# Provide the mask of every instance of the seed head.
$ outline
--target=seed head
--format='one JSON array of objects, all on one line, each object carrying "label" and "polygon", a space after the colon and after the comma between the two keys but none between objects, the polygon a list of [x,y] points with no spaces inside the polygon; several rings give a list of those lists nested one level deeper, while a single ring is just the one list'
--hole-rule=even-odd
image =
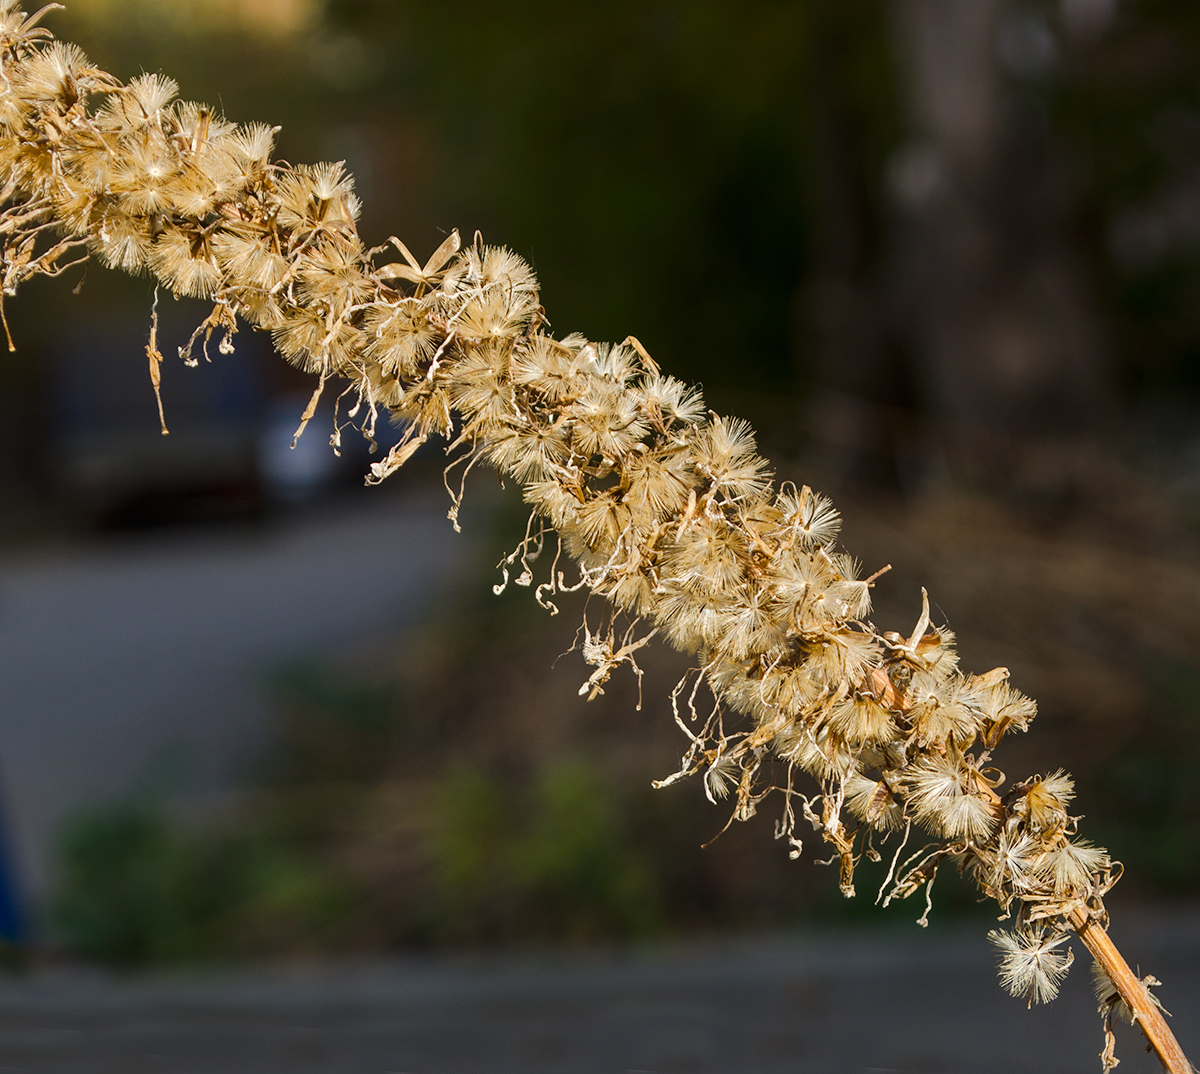
[{"label": "seed head", "polygon": [[1070,938],[1065,932],[1056,932],[1035,926],[1027,926],[1014,931],[994,930],[987,934],[1000,953],[1000,977],[1002,985],[1015,997],[1026,997],[1029,1005],[1049,1002],[1055,998],[1060,984],[1073,962],[1073,954],[1070,950],[1062,951],[1057,950]]}]

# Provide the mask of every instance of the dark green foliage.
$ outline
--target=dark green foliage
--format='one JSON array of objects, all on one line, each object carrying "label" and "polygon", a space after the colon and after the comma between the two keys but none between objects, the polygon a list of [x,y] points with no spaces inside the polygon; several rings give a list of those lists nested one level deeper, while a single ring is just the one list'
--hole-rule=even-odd
[{"label": "dark green foliage", "polygon": [[77,815],[63,833],[59,883],[49,911],[53,930],[72,951],[106,962],[125,964],[208,960],[287,945],[302,950],[313,942],[337,937],[352,903],[352,890],[344,878],[334,877],[283,843],[240,837],[224,832],[196,833],[172,820],[158,802],[122,801]]},{"label": "dark green foliage", "polygon": [[455,940],[511,936],[563,939],[591,939],[608,935],[639,935],[662,926],[663,917],[653,869],[629,826],[628,802],[582,761],[564,761],[542,770],[515,800],[498,780],[464,768],[442,781],[431,844],[437,872],[437,898],[433,926],[436,932]]},{"label": "dark green foliage", "polygon": [[282,666],[270,678],[269,686],[286,716],[286,726],[265,766],[264,778],[269,784],[282,785],[299,782],[349,780],[378,777],[406,720],[401,699],[387,686],[355,683],[336,673],[327,664],[305,660]]},{"label": "dark green foliage", "polygon": [[1186,206],[1194,204],[1200,151],[1200,10],[1186,0],[1144,0],[1119,7],[1120,17],[1110,32],[1090,50],[1070,57],[1047,96],[1053,143],[1079,195],[1076,242],[1090,256],[1092,274],[1108,316],[1117,358],[1116,368],[1131,400],[1148,399],[1161,407],[1164,398],[1196,400],[1200,395],[1200,240]]},{"label": "dark green foliage", "polygon": [[1149,665],[1146,676],[1153,689],[1155,704],[1153,714],[1117,749],[1079,782],[1088,789],[1097,838],[1119,847],[1128,874],[1127,885],[1185,896],[1194,892],[1200,879],[1200,860],[1195,851],[1200,842],[1200,786],[1194,776],[1200,763],[1200,705],[1194,689],[1198,668],[1178,661],[1161,659]]},{"label": "dark green foliage", "polygon": [[697,3],[566,5],[540,0],[506,7],[469,2],[452,24],[428,4],[340,0],[329,5],[329,24],[357,36],[375,60],[368,107],[396,123],[418,114],[436,181],[419,187],[430,206],[415,230],[449,222],[527,251],[545,287],[545,304],[560,332],[583,331],[594,337],[621,339],[632,326],[662,364],[687,380],[700,380],[718,406],[722,390],[793,390],[800,385],[798,309],[820,259],[831,199],[846,196],[825,183],[827,143],[841,139],[850,151],[839,178],[877,202],[884,157],[897,138],[896,97],[883,8],[872,4]]}]

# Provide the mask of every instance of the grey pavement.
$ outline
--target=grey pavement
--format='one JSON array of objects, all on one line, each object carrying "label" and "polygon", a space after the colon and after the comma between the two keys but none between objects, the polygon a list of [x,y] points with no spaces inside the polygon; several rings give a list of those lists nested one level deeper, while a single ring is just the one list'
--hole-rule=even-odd
[{"label": "grey pavement", "polygon": [[[203,975],[142,977],[63,969],[0,981],[0,1070],[62,1074],[595,1074],[784,1074],[871,1072],[1098,1074],[1099,1026],[1083,952],[1055,1003],[1031,1009],[1000,991],[983,925],[937,926],[927,930],[790,934],[601,953],[431,956],[368,964],[212,972]],[[1200,1055],[1200,910],[1151,918],[1130,913],[1114,935],[1131,956],[1166,983],[1160,991],[1185,1051]],[[1160,1070],[1131,1028],[1123,1027],[1118,1050],[1122,1074]]]},{"label": "grey pavement", "polygon": [[410,622],[470,551],[445,518],[445,497],[422,493],[405,497],[381,490],[378,497],[361,496],[334,510],[314,511],[256,529],[128,537],[93,546],[0,558],[0,788],[23,882],[37,892],[45,885],[49,842],[64,814],[83,803],[123,793],[171,751],[184,757],[187,790],[201,796],[232,787],[267,733],[268,707],[261,687],[273,663],[335,652]]}]

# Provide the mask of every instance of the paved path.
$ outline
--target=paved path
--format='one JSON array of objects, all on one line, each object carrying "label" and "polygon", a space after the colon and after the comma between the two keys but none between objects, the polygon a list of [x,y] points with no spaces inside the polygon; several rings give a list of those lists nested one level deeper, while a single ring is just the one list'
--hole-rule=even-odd
[{"label": "paved path", "polygon": [[335,650],[408,622],[468,551],[467,537],[456,537],[445,517],[444,497],[380,492],[378,498],[357,497],[344,510],[313,512],[255,530],[124,538],[70,552],[0,559],[0,785],[25,884],[39,890],[45,882],[48,839],[65,812],[80,803],[122,793],[171,748],[186,755],[189,790],[204,792],[228,786],[264,737],[266,706],[260,690],[266,673],[277,661]]},{"label": "paved path", "polygon": [[[50,1074],[606,1074],[835,1074],[858,1072],[1098,1074],[1099,1027],[1083,954],[1055,1004],[1031,1010],[999,990],[983,927],[937,927],[926,932],[775,937],[603,955],[445,957],[292,971],[226,972],[194,977],[118,977],[80,971],[45,972],[0,982],[0,1070]],[[1199,912],[1117,932],[1130,954],[1167,983],[1161,991],[1185,1049],[1200,1056],[1200,916]],[[1129,1029],[1120,1037],[1121,1074],[1159,1070]]]}]

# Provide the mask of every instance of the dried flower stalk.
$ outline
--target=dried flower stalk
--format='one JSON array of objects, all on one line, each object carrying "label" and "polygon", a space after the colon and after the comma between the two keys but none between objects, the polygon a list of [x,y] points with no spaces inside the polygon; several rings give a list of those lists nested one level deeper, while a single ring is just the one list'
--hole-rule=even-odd
[{"label": "dried flower stalk", "polygon": [[[595,631],[585,623],[583,654],[594,670],[581,692],[593,695],[655,633],[699,661],[671,695],[677,720],[690,742],[676,778],[701,772],[709,797],[733,796],[735,818],[746,819],[772,791],[783,797],[779,835],[799,854],[798,823],[807,821],[833,849],[844,894],[853,895],[855,866],[864,854],[878,858],[872,836],[903,832],[881,897],[889,900],[929,889],[945,862],[967,872],[1015,923],[1012,933],[996,933],[1005,986],[1033,1002],[1051,999],[1070,960],[1060,949],[1070,930],[1078,933],[1170,1072],[1190,1069],[1154,1003],[1107,938],[1103,897],[1121,872],[1105,851],[1077,838],[1070,778],[1061,772],[1026,779],[1005,791],[990,756],[1007,732],[1027,728],[1036,705],[1009,685],[1006,668],[974,676],[958,670],[952,632],[931,622],[927,597],[912,631],[879,633],[868,619],[872,582],[835,543],[839,518],[830,502],[806,487],[775,486],[747,423],[710,413],[696,390],[663,373],[635,338],[614,346],[546,332],[535,277],[520,257],[452,236],[423,264],[397,239],[371,250],[358,237],[352,180],[340,163],[293,167],[272,161],[273,127],[232,125],[207,106],[176,100],[176,84],[156,74],[121,83],[38,25],[10,0],[0,0],[0,283],[6,296],[32,275],[55,275],[91,256],[131,273],[147,271],[172,293],[208,300],[213,308],[180,355],[190,363],[215,333],[227,354],[240,319],[270,333],[287,360],[319,376],[298,436],[329,384],[341,387],[333,443],[350,424],[370,437],[381,414],[405,421],[407,434],[371,471],[381,481],[437,433],[464,473],[482,459],[519,484],[532,511],[525,541],[502,565],[520,586],[534,583],[533,560],[553,540],[553,564],[535,594],[551,610],[556,592],[583,587],[607,599],[608,615]],[[156,395],[163,361],[153,324],[146,353]],[[914,826],[934,841],[900,863]],[[816,778],[811,795],[795,789],[796,769]],[[579,566],[575,583],[559,568],[564,550]],[[787,777],[776,787],[766,773],[780,764]],[[454,526],[462,487],[451,495]],[[1106,1036],[1105,1069],[1116,1062]]]}]

